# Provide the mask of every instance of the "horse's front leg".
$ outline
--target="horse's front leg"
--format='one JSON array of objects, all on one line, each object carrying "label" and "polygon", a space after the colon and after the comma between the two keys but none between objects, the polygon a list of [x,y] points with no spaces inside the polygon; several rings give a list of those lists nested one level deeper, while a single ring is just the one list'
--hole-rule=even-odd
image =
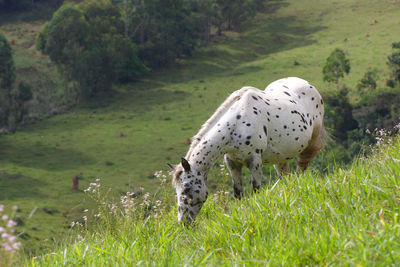
[{"label": "horse's front leg", "polygon": [[279,178],[281,178],[283,174],[284,175],[288,175],[290,173],[290,169],[289,162],[285,162],[283,163],[275,164],[274,167],[278,174]]},{"label": "horse's front leg", "polygon": [[224,159],[225,162],[227,166],[229,172],[232,178],[234,193],[235,198],[240,199],[243,197],[242,178],[242,174],[241,172],[242,168],[242,164],[239,162],[235,161],[230,158],[228,154],[225,154]]},{"label": "horse's front leg", "polygon": [[251,173],[252,179],[252,188],[253,192],[257,192],[260,190],[261,186],[261,181],[263,176],[262,165],[262,159],[260,154],[256,153],[257,154],[254,154],[249,162],[248,167]]}]

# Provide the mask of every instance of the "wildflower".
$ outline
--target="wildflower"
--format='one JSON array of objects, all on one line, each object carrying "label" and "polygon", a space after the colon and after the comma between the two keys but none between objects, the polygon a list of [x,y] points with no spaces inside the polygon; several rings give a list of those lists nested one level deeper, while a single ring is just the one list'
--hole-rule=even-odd
[{"label": "wildflower", "polygon": [[7,243],[3,243],[3,247],[5,251],[11,252],[13,250],[11,246]]},{"label": "wildflower", "polygon": [[2,203],[0,206],[0,212],[3,212],[4,210],[4,205]]},{"label": "wildflower", "polygon": [[13,243],[13,249],[15,250],[19,250],[20,245],[21,247],[21,242],[15,242],[17,243]]},{"label": "wildflower", "polygon": [[83,218],[86,222],[87,220],[87,216],[83,216]]},{"label": "wildflower", "polygon": [[86,212],[84,213],[88,212],[88,209],[86,209],[82,212]]},{"label": "wildflower", "polygon": [[14,205],[12,208],[12,210],[18,211],[17,210],[19,209],[18,205]]},{"label": "wildflower", "polygon": [[9,217],[8,216],[8,215],[4,214],[2,217],[2,220],[6,221],[6,219],[7,221]]},{"label": "wildflower", "polygon": [[0,233],[1,233],[5,232],[5,228],[4,227],[0,227]]},{"label": "wildflower", "polygon": [[8,239],[10,235],[7,233],[2,233],[1,237],[4,239]]},{"label": "wildflower", "polygon": [[10,228],[15,226],[18,224],[13,220],[9,220],[7,224],[7,227]]}]

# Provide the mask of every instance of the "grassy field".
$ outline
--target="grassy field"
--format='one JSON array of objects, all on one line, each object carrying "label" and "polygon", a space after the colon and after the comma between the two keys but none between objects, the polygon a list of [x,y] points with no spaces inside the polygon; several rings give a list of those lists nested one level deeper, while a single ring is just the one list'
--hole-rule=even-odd
[{"label": "grassy field", "polygon": [[[322,82],[321,69],[329,53],[337,47],[346,51],[351,63],[351,73],[342,81],[352,87],[370,67],[379,69],[380,79],[377,86],[383,86],[387,74],[386,59],[391,52],[391,42],[399,41],[398,29],[400,25],[400,2],[391,0],[349,1],[290,0],[277,2],[271,5],[238,32],[229,32],[205,48],[199,49],[192,58],[178,60],[176,65],[166,70],[154,72],[137,82],[116,89],[117,93],[111,99],[99,99],[95,102],[83,104],[67,113],[50,118],[24,128],[15,134],[0,137],[0,202],[8,207],[16,204],[20,206],[18,214],[25,224],[18,227],[26,249],[37,252],[51,248],[68,233],[71,221],[82,216],[82,210],[93,206],[82,191],[96,178],[102,178],[102,183],[121,193],[134,190],[142,186],[148,191],[155,192],[159,187],[159,183],[151,174],[166,167],[167,162],[176,162],[186,151],[185,139],[195,134],[201,125],[213,112],[228,94],[248,84],[263,89],[270,81],[287,76],[297,76],[308,80],[323,92],[334,86]],[[11,24],[3,23],[0,28],[9,39],[16,38],[15,59],[19,71],[33,67],[47,74],[43,91],[49,86],[57,87],[59,83],[54,69],[47,58],[41,55],[30,45],[25,44],[31,30],[32,37],[40,28],[44,21],[15,22]],[[77,174],[81,176],[80,191],[71,190],[72,178]]]},{"label": "grassy field", "polygon": [[275,185],[241,201],[233,201],[232,196],[224,193],[218,193],[213,196],[213,201],[206,202],[194,225],[187,227],[176,224],[176,209],[165,203],[162,208],[155,209],[150,213],[139,205],[144,202],[139,201],[126,208],[117,208],[114,216],[113,209],[101,209],[102,215],[99,220],[89,216],[89,220],[96,220],[96,227],[90,231],[77,231],[80,235],[70,241],[70,245],[56,249],[53,253],[33,259],[25,259],[28,266],[207,266],[349,266],[396,266],[400,261],[400,226],[399,222],[400,192],[400,138],[392,144],[376,146],[374,156],[369,159],[360,159],[348,170],[339,169],[323,178],[310,172],[297,176],[289,176],[277,181]]}]

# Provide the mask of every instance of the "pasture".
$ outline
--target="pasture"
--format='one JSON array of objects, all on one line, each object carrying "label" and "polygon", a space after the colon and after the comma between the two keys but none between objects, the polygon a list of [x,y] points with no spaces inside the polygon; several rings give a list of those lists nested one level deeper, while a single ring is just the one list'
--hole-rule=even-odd
[{"label": "pasture", "polygon": [[[155,71],[136,82],[116,88],[113,97],[83,104],[63,114],[48,118],[20,130],[16,134],[0,136],[0,202],[9,207],[16,204],[21,208],[18,214],[25,224],[18,227],[26,250],[36,252],[51,248],[70,232],[69,226],[71,221],[81,217],[84,209],[93,206],[82,191],[95,179],[101,177],[103,185],[111,187],[118,194],[144,187],[145,191],[156,192],[160,183],[150,174],[166,168],[166,162],[177,163],[187,150],[186,139],[194,135],[202,124],[229,94],[245,85],[249,85],[262,89],[271,81],[288,76],[297,76],[312,82],[322,94],[335,86],[323,82],[321,70],[326,58],[332,50],[338,47],[344,50],[350,59],[351,73],[342,82],[352,87],[370,67],[382,70],[381,77],[386,77],[386,59],[391,51],[391,43],[398,40],[398,29],[400,22],[400,2],[389,0],[358,1],[342,0],[338,1],[292,0],[273,3],[238,32],[228,32],[207,47],[199,49],[192,58],[181,59],[167,70]],[[14,46],[17,69],[33,65],[44,72],[55,73],[47,58],[23,43],[29,35],[19,34],[20,41]],[[16,27],[22,32],[28,28],[34,31],[39,30],[42,22],[16,23],[12,25],[2,24],[0,28],[8,36],[14,36]],[[72,178],[80,174],[80,191],[71,190]],[[212,189],[227,189],[227,178],[222,182],[216,181]],[[44,83],[44,91],[46,86],[58,86],[57,75],[52,75],[55,83]],[[204,247],[205,256],[219,254]],[[288,180],[290,186],[286,194],[292,194],[293,187]],[[304,183],[316,178],[310,174]],[[383,86],[383,78],[377,82]]]}]

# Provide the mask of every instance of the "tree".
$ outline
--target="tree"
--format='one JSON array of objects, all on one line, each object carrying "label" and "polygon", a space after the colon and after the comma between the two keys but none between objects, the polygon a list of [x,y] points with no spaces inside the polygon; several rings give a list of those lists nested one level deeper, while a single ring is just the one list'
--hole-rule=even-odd
[{"label": "tree", "polygon": [[388,57],[388,61],[387,63],[390,68],[392,72],[391,77],[392,75],[392,78],[395,82],[400,83],[400,42],[397,42],[392,44],[392,48],[395,49],[397,49],[389,56]]},{"label": "tree", "polygon": [[338,84],[339,80],[339,79],[344,77],[344,74],[348,74],[350,71],[350,63],[348,59],[346,57],[344,52],[340,49],[336,48],[329,56],[327,59],[325,64],[323,68],[323,80],[329,82],[333,82],[337,84]]},{"label": "tree", "polygon": [[0,93],[0,127],[8,126],[8,118],[10,110],[10,105],[11,93],[13,85],[15,81],[15,68],[14,61],[12,55],[12,50],[9,44],[9,42],[4,35],[0,31]]},{"label": "tree", "polygon": [[14,11],[26,9],[28,8],[33,4],[31,0],[0,0],[0,11]]},{"label": "tree", "polygon": [[[140,31],[133,36],[134,41],[139,44],[139,56],[146,64],[153,68],[160,68],[174,61],[175,59],[184,55],[190,55],[196,46],[199,39],[199,32],[197,29],[195,18],[191,16],[191,6],[189,2],[185,0],[151,0],[146,2],[144,13],[145,21],[142,25]],[[131,24],[137,25],[142,18],[140,17],[135,17],[136,21]]]},{"label": "tree", "polygon": [[353,108],[351,104],[348,96],[349,90],[344,86],[340,89],[335,91],[331,91],[324,97],[326,105],[326,116],[325,125],[329,128],[333,129],[334,133],[334,136],[338,138],[342,142],[347,140],[347,132],[357,128],[359,123],[354,119],[353,114]]},{"label": "tree", "polygon": [[377,75],[377,71],[375,70],[369,70],[371,71],[367,71],[364,75],[358,82],[356,87],[357,87],[361,94],[362,94],[366,93],[364,91],[370,92],[371,91],[375,89],[376,89],[377,85],[376,83]]},{"label": "tree", "polygon": [[65,78],[77,84],[80,96],[84,98],[92,97],[101,92],[109,91],[114,83],[120,80],[130,80],[143,73],[147,70],[137,56],[137,50],[134,43],[124,36],[124,24],[121,17],[120,9],[107,0],[96,1],[90,0],[77,5],[64,5],[55,13],[51,21],[42,29],[37,42],[37,48],[49,56],[56,65]]}]

